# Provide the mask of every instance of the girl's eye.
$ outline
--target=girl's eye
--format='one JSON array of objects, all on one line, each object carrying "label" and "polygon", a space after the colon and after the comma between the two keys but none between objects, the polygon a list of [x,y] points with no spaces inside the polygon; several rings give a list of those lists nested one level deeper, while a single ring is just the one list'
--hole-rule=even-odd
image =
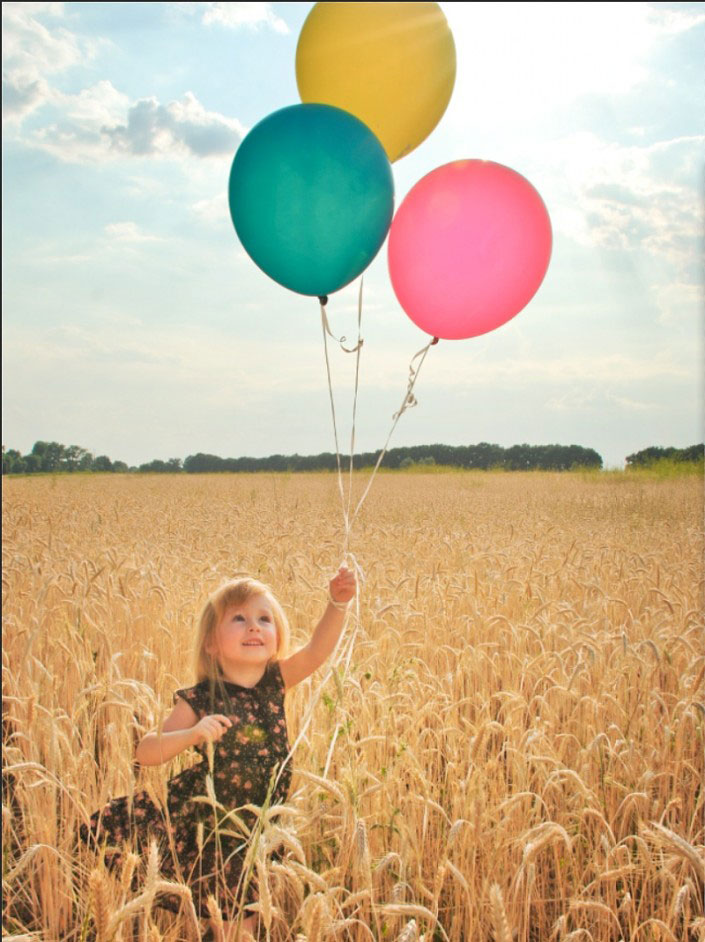
[{"label": "girl's eye", "polygon": [[269,623],[271,620],[270,616],[266,615],[262,615],[264,616],[261,616],[261,620],[265,621],[265,622]]},{"label": "girl's eye", "polygon": [[245,620],[243,615],[241,614],[236,614],[233,619],[235,621],[243,621]]}]

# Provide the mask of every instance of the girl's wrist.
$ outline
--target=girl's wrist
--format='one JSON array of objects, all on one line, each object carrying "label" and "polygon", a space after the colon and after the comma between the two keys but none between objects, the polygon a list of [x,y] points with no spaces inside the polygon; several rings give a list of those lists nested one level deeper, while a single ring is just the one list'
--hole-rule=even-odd
[{"label": "girl's wrist", "polygon": [[328,604],[333,606],[337,610],[342,612],[347,611],[348,606],[350,601],[344,602],[338,601],[334,599],[329,589],[328,596]]}]

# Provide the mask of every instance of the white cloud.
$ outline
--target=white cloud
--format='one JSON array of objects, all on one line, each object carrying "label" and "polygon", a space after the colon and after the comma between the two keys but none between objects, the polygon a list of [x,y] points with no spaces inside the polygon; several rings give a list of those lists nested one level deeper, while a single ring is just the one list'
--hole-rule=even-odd
[{"label": "white cloud", "polygon": [[223,25],[232,28],[237,28],[244,26],[255,28],[261,25],[265,25],[277,32],[283,34],[289,34],[289,29],[286,23],[272,11],[271,3],[257,2],[209,2],[201,5],[206,7],[203,17],[204,24],[208,25],[212,23]]},{"label": "white cloud", "polygon": [[45,371],[60,370],[64,364],[71,363],[84,374],[109,375],[115,384],[132,383],[141,378],[155,386],[176,383],[182,390],[186,385],[191,392],[219,404],[236,394],[239,403],[258,401],[262,397],[290,394],[291,389],[320,391],[325,380],[322,374],[313,375],[309,364],[319,351],[317,342],[292,349],[292,344],[271,339],[267,344],[267,369],[251,369],[251,364],[262,362],[262,341],[230,337],[227,342],[218,331],[196,328],[173,331],[152,325],[142,326],[132,318],[129,330],[125,330],[125,321],[121,316],[112,324],[103,318],[97,329],[65,324],[41,331],[30,327],[9,324],[4,341],[6,361],[16,375],[33,376]]},{"label": "white cloud", "polygon": [[[528,353],[518,358],[513,348],[503,355],[500,347],[476,337],[474,342],[443,342],[430,350],[423,366],[422,388],[446,388],[478,390],[497,387],[513,390],[571,388],[578,382],[620,391],[639,383],[654,384],[664,381],[680,381],[692,376],[692,361],[683,361],[675,350],[666,350],[655,355],[578,352],[558,356],[552,351]],[[367,345],[363,348],[362,367],[366,382],[377,388],[387,389],[398,388],[401,395],[408,373],[408,363],[415,350],[410,347],[404,353]],[[346,368],[338,366],[339,375],[346,376]]]},{"label": "white cloud", "polygon": [[97,236],[92,233],[73,234],[58,242],[36,242],[32,257],[32,263],[35,271],[46,271],[47,266],[65,268],[72,265],[84,267],[89,266],[93,267],[102,262],[113,264],[117,252],[121,258],[137,249],[142,251],[150,245],[157,247],[173,244],[176,239],[167,239],[162,236],[146,231],[134,221],[118,221],[104,226],[102,234]]},{"label": "white cloud", "polygon": [[604,414],[606,409],[612,410],[616,409],[622,412],[638,413],[659,412],[663,410],[663,405],[656,401],[647,402],[616,394],[604,390],[584,389],[568,391],[561,395],[550,398],[545,403],[545,409],[554,412],[574,414],[588,413]]},{"label": "white cloud", "polygon": [[118,243],[139,244],[147,242],[160,242],[164,241],[162,238],[145,232],[134,222],[127,221],[125,222],[114,223],[105,226],[105,232],[110,240]]},{"label": "white cloud", "polygon": [[287,34],[291,31],[285,21],[274,13],[271,3],[259,2],[185,2],[183,3],[172,3],[171,6],[186,14],[200,14],[204,25],[218,25],[233,29],[238,29],[243,27],[254,29],[265,26],[280,34]]},{"label": "white cloud", "polygon": [[491,3],[448,3],[443,6],[458,47],[465,53],[458,63],[458,74],[455,98],[463,104],[465,120],[470,113],[475,121],[504,113],[508,102],[527,119],[545,114],[548,102],[552,108],[585,95],[618,95],[631,90],[647,77],[647,56],[661,39],[692,28],[705,21],[705,13],[698,10],[668,10],[641,2],[524,3],[520,2]]},{"label": "white cloud", "polygon": [[551,169],[542,188],[556,232],[564,234],[584,246],[646,254],[661,267],[670,266],[673,279],[691,282],[700,276],[694,272],[701,236],[698,194],[699,167],[705,136],[682,137],[646,145],[624,145],[607,141],[590,132],[581,132],[540,146],[538,159]]},{"label": "white cloud", "polygon": [[49,76],[62,72],[93,57],[97,48],[96,43],[77,36],[63,27],[48,28],[36,18],[38,14],[48,14],[55,17],[63,16],[63,4],[49,3],[4,3],[2,8],[3,28],[2,46],[3,52],[3,121],[19,122],[42,105],[56,100],[56,93],[48,82]]},{"label": "white cloud", "polygon": [[210,224],[219,224],[230,220],[227,198],[224,193],[219,193],[216,197],[199,200],[192,205],[193,212],[202,220]]},{"label": "white cloud", "polygon": [[699,327],[698,334],[702,337],[703,313],[705,309],[705,290],[702,283],[690,284],[676,282],[659,284],[651,290],[659,313],[659,323],[670,326]]},{"label": "white cloud", "polygon": [[[52,105],[53,119],[23,136],[23,141],[68,162],[98,162],[124,157],[199,158],[232,154],[246,131],[238,120],[206,109],[190,91],[180,99],[162,103],[153,97],[132,101],[105,79],[74,94],[66,94],[51,85],[51,76],[82,64],[95,55],[101,42],[80,37],[61,27],[46,28],[37,15],[62,16],[62,4],[5,3],[3,7],[3,120],[18,127],[25,118],[43,105]],[[244,7],[269,5],[265,4],[235,4]],[[260,11],[257,16],[264,17],[267,11]]]},{"label": "white cloud", "polygon": [[106,80],[73,96],[63,95],[54,97],[62,105],[64,113],[62,119],[28,134],[25,140],[64,161],[81,163],[109,161],[126,157],[180,159],[187,157],[205,158],[233,153],[246,131],[239,121],[205,109],[191,92],[187,92],[182,99],[162,104],[154,97],[142,99],[132,104]]},{"label": "white cloud", "polygon": [[245,133],[243,125],[235,119],[228,118],[215,112],[208,112],[191,92],[187,92],[180,101],[173,101],[164,106],[154,98],[142,99],[131,106],[127,115],[127,123],[111,127],[105,126],[100,130],[109,140],[113,148],[119,152],[139,156],[174,153],[186,153],[199,157],[233,153]]}]

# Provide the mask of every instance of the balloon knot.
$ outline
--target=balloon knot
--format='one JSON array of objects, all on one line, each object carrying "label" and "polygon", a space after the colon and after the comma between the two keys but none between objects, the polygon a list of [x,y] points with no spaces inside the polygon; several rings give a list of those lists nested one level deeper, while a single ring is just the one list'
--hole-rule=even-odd
[{"label": "balloon knot", "polygon": [[321,295],[323,296],[318,296],[318,299],[321,305],[322,306],[326,306],[328,302],[328,296],[326,295]]},{"label": "balloon knot", "polygon": [[430,345],[435,345],[439,342],[439,338],[438,337],[434,337],[431,342]]}]

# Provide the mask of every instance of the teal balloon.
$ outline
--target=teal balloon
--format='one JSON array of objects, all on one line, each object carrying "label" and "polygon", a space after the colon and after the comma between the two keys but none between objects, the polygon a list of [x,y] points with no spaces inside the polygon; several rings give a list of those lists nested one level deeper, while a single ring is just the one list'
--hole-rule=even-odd
[{"label": "teal balloon", "polygon": [[229,204],[232,221],[240,241],[251,258],[269,277],[292,291],[311,296],[327,295],[347,285],[366,269],[380,249],[390,227],[395,201],[391,166],[379,140],[358,118],[336,107],[320,104],[299,104],[276,111],[256,125],[241,142],[233,160],[229,181]]}]

